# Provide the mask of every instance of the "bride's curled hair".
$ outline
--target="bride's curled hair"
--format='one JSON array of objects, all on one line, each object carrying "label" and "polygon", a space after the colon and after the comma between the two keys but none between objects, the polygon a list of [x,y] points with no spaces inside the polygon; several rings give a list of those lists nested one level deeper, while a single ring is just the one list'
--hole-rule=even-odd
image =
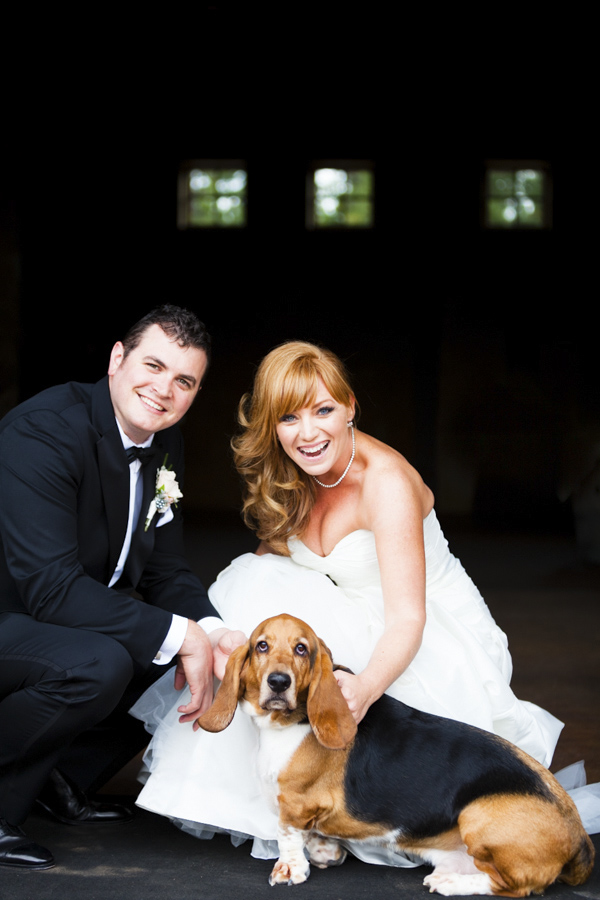
[{"label": "bride's curled hair", "polygon": [[244,482],[243,516],[246,524],[278,553],[288,556],[287,539],[303,535],[316,497],[313,479],[300,469],[282,449],[277,438],[276,427],[283,416],[312,404],[317,400],[318,380],[322,380],[334,400],[346,406],[351,404],[353,396],[345,366],[334,353],[307,342],[289,341],[275,348],[263,359],[256,373],[252,392],[244,395],[239,403],[238,418],[243,431],[232,440],[235,465]]}]

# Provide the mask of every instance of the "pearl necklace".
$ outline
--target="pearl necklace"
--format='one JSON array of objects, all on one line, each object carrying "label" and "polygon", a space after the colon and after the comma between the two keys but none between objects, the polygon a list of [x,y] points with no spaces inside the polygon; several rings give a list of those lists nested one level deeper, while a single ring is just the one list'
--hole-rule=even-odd
[{"label": "pearl necklace", "polygon": [[317,476],[312,476],[318,485],[324,488],[333,488],[339,485],[348,472],[355,457],[355,433],[353,423],[347,423],[352,430],[352,453],[349,462],[340,478],[333,484],[325,484],[318,480]]}]

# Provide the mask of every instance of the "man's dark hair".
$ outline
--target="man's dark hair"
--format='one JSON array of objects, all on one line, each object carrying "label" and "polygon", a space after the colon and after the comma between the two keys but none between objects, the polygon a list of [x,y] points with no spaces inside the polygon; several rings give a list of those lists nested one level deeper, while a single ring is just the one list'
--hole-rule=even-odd
[{"label": "man's dark hair", "polygon": [[122,342],[124,349],[124,358],[134,349],[138,346],[146,330],[154,324],[158,324],[169,338],[177,341],[181,347],[193,347],[203,350],[206,354],[208,363],[210,362],[211,346],[211,338],[204,325],[195,314],[188,310],[171,304],[166,304],[152,310],[131,327]]}]

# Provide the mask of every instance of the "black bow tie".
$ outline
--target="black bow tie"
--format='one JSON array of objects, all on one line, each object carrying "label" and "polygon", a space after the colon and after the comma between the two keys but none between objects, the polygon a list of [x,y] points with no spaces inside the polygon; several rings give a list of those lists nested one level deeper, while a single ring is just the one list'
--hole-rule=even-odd
[{"label": "black bow tie", "polygon": [[137,459],[139,459],[142,465],[146,465],[151,460],[154,455],[154,450],[150,447],[144,448],[142,447],[132,446],[126,449],[126,452],[128,463],[130,463]]}]

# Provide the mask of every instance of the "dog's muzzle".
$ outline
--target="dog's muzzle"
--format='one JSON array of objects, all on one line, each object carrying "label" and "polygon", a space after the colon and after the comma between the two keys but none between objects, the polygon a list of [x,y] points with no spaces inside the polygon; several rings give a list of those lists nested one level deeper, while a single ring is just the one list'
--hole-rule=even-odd
[{"label": "dog's muzzle", "polygon": [[270,693],[265,699],[261,706],[266,709],[276,710],[289,709],[294,708],[295,704],[289,702],[291,698],[285,695],[292,683],[292,679],[287,673],[279,672],[273,672],[268,675],[266,680]]}]

